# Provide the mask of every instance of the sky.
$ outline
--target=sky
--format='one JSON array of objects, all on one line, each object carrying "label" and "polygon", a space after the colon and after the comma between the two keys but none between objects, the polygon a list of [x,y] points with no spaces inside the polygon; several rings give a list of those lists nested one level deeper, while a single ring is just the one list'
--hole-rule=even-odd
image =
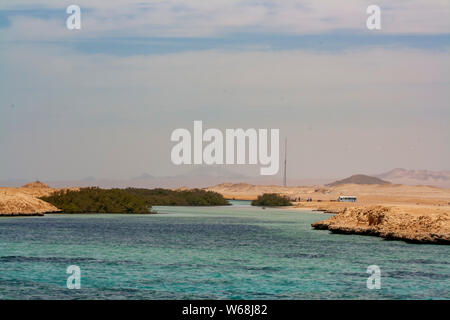
[{"label": "sky", "polygon": [[[79,1],[38,1],[17,0],[0,4],[0,179],[21,179],[62,180],[89,177],[120,179],[147,173],[157,176],[181,174],[192,170],[194,166],[175,166],[170,159],[172,131],[178,128],[193,130],[193,120],[202,120],[204,128],[278,128],[282,139],[288,138],[288,175],[297,178],[338,178],[357,173],[376,174],[400,167],[410,169],[450,170],[450,95],[450,2],[446,0],[375,1],[355,0],[312,0],[254,1],[241,0]],[[81,30],[68,30],[66,7],[75,3],[81,7]],[[366,7],[376,3],[381,9],[381,30],[368,30]],[[258,174],[260,165],[230,166],[226,168],[249,176]]]}]

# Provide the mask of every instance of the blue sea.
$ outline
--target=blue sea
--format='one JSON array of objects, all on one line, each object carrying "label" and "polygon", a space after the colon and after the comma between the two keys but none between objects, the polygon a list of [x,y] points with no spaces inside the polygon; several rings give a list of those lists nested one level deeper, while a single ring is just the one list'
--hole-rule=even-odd
[{"label": "blue sea", "polygon": [[[159,215],[95,214],[55,214],[42,217],[0,217],[0,299],[450,299],[450,246],[409,244],[401,241],[388,241],[377,237],[331,234],[327,231],[312,229],[310,224],[332,215],[315,212],[251,207],[248,202],[235,201],[231,207],[154,207]],[[81,289],[67,289],[67,267],[77,265],[81,271]],[[380,268],[381,289],[367,289],[367,267],[374,264]]]}]

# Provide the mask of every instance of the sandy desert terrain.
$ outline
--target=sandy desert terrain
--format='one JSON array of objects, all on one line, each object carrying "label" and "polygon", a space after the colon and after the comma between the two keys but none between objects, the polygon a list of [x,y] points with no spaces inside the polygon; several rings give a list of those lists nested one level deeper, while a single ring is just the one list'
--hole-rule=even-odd
[{"label": "sandy desert terrain", "polygon": [[[294,208],[300,208],[335,213],[335,216],[327,220],[314,224],[313,227],[319,229],[327,229],[333,232],[376,235],[391,239],[400,239],[413,242],[426,243],[450,243],[450,189],[427,186],[411,186],[394,184],[380,185],[363,185],[349,184],[330,187],[323,186],[305,187],[260,186],[241,183],[239,184],[221,184],[206,189],[218,192],[230,199],[244,199],[251,200],[264,193],[277,193],[285,195],[294,200]],[[357,196],[357,203],[337,202],[338,196]],[[312,198],[312,202],[307,202],[306,198]]]}]

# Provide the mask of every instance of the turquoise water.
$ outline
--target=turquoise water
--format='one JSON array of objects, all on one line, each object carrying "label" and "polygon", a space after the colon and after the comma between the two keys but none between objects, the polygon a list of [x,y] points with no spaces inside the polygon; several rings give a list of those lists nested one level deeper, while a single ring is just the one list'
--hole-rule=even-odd
[{"label": "turquoise water", "polygon": [[[408,244],[400,241],[388,241],[375,237],[331,234],[327,231],[311,230],[311,223],[328,218],[328,214],[289,210],[252,208],[246,203],[235,202],[233,207],[155,207],[159,215],[48,215],[44,217],[0,218],[0,298],[5,299],[450,299],[450,246]],[[81,270],[81,290],[66,289],[66,267],[77,264]],[[378,265],[381,270],[381,290],[368,290],[366,284],[367,276],[366,270],[369,265]]]}]

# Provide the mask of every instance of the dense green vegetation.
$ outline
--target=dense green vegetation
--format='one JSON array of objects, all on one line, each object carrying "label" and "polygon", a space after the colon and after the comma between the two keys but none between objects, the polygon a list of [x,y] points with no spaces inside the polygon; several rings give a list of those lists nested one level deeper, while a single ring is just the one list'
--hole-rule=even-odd
[{"label": "dense green vegetation", "polygon": [[147,189],[129,188],[125,191],[145,199],[146,203],[150,205],[182,206],[214,206],[229,205],[229,202],[220,194],[215,192],[198,189],[182,190],[173,190],[157,188],[158,189]]},{"label": "dense green vegetation", "polygon": [[292,204],[288,198],[275,193],[264,193],[263,195],[259,195],[257,199],[252,201],[251,205],[254,206],[291,206]]},{"label": "dense green vegetation", "polygon": [[102,189],[95,187],[90,187],[88,188],[82,188],[78,191],[59,191],[41,199],[52,204],[66,213],[151,213],[151,206],[141,197],[120,189]]},{"label": "dense green vegetation", "polygon": [[136,188],[120,189],[102,189],[95,187],[89,187],[74,191],[59,191],[41,199],[52,204],[66,213],[152,213],[150,208],[154,205],[181,206],[208,206],[229,205],[229,203],[221,194],[214,192],[197,189],[177,191],[165,189],[140,189]]}]

